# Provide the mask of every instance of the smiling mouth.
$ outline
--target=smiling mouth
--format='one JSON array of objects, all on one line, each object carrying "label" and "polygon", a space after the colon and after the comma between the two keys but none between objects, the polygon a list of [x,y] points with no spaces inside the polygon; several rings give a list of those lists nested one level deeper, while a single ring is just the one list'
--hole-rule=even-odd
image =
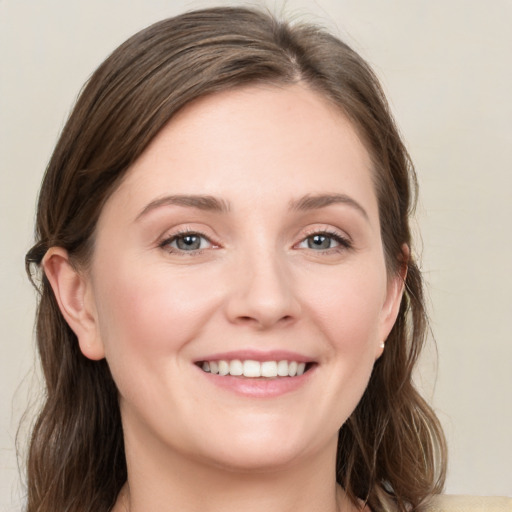
[{"label": "smiling mouth", "polygon": [[250,378],[276,378],[297,377],[302,375],[311,369],[316,364],[311,362],[306,363],[302,362],[282,360],[278,361],[270,361],[240,360],[233,360],[200,361],[196,363],[204,372],[222,376],[232,376]]}]

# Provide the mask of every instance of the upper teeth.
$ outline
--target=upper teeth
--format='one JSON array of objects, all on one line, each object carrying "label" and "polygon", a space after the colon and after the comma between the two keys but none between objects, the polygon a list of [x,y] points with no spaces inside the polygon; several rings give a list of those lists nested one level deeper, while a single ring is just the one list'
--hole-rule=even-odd
[{"label": "upper teeth", "polygon": [[300,362],[283,360],[279,361],[267,361],[261,362],[253,360],[234,360],[230,361],[224,360],[218,360],[216,361],[206,361],[202,363],[202,368],[205,372],[209,372],[214,374],[250,377],[254,378],[261,377],[283,377],[290,376],[290,377],[302,375],[305,371],[306,363]]}]

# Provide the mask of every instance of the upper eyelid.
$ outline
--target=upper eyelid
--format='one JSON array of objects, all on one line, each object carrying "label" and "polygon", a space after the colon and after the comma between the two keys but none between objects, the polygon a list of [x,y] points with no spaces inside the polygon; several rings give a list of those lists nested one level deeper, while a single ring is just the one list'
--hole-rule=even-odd
[{"label": "upper eyelid", "polygon": [[302,235],[300,242],[307,238],[319,234],[323,234],[335,237],[338,237],[342,239],[352,243],[352,238],[346,231],[330,226],[323,227],[316,227],[308,229]]},{"label": "upper eyelid", "polygon": [[185,236],[194,236],[194,235],[207,240],[212,243],[211,237],[207,235],[197,231],[183,231],[181,232],[177,232],[164,237],[164,241],[174,240]]},{"label": "upper eyelid", "polygon": [[[294,246],[298,246],[302,244],[307,240],[318,235],[322,235],[329,239],[331,239],[335,242],[340,246],[347,248],[352,247],[352,242],[345,237],[329,233],[323,232],[315,233],[303,238]],[[334,247],[327,249],[334,249]]]},{"label": "upper eyelid", "polygon": [[209,231],[209,232],[213,231],[210,229],[194,228],[196,227],[186,225],[184,226],[178,226],[180,225],[166,229],[158,238],[161,240],[167,240],[190,234],[200,236],[212,241],[217,237],[215,233],[211,234],[206,232]]}]

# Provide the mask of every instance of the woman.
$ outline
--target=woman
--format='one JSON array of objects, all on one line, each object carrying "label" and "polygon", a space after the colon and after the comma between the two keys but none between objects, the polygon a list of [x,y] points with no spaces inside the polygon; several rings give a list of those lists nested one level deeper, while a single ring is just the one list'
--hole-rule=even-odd
[{"label": "woman", "polygon": [[363,60],[342,42],[313,26],[282,24],[266,14],[238,7],[191,12],[156,24],[130,38],[101,65],[85,87],[55,149],[41,189],[37,221],[37,242],[27,256],[27,268],[37,265],[43,269],[37,327],[38,341],[48,396],[34,429],[28,463],[28,511],[251,510],[413,510],[442,488],[445,471],[445,442],[436,416],[413,388],[411,374],[423,343],[425,328],[421,278],[412,253],[408,218],[413,206],[414,173],[376,78]]}]

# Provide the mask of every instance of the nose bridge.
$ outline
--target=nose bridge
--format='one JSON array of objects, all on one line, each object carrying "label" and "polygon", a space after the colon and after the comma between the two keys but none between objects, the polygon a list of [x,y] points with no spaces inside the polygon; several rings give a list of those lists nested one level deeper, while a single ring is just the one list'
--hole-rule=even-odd
[{"label": "nose bridge", "polygon": [[271,244],[260,244],[257,249],[245,251],[239,254],[237,260],[237,271],[233,276],[228,310],[231,321],[247,323],[252,323],[260,328],[268,328],[280,322],[289,322],[297,317],[300,311],[299,303],[295,291],[294,281],[285,254],[277,249]]}]

